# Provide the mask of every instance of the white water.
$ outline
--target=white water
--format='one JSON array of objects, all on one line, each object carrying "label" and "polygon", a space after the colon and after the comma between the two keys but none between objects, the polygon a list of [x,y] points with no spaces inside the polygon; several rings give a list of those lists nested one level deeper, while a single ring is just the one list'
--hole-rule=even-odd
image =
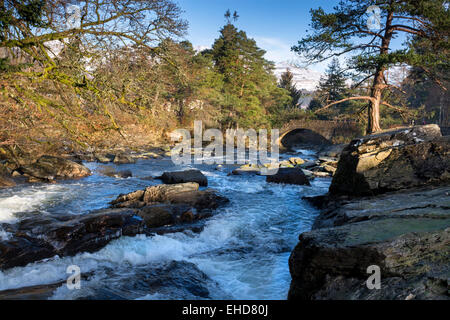
[{"label": "white water", "polygon": [[[309,229],[317,212],[300,198],[305,195],[325,194],[329,184],[329,179],[316,179],[311,187],[267,184],[264,177],[254,176],[227,176],[225,172],[215,171],[212,166],[201,166],[202,171],[208,176],[209,186],[231,200],[230,206],[217,210],[217,214],[207,221],[204,230],[197,234],[189,231],[165,235],[125,237],[115,240],[96,253],[81,253],[74,257],[59,257],[0,272],[0,290],[57,282],[67,279],[66,269],[70,265],[79,265],[83,274],[89,274],[89,281],[82,280],[82,290],[69,290],[63,285],[56,291],[53,298],[62,299],[72,299],[85,296],[87,289],[100,288],[111,280],[105,270],[112,269],[115,273],[115,281],[126,281],[130,270],[139,266],[156,265],[174,260],[191,262],[212,279],[210,294],[211,298],[254,299],[285,299],[290,283],[288,260],[290,253],[297,242],[298,234]],[[29,186],[9,194],[0,194],[0,222],[15,222],[25,213],[38,214],[65,212],[81,213],[87,209],[104,208],[109,201],[120,193],[133,191],[151,183],[138,178],[153,175],[157,175],[166,170],[173,170],[170,164],[156,161],[141,161],[134,165],[126,165],[119,169],[131,169],[136,178],[126,179],[115,179],[95,175],[83,180],[56,185]],[[181,298],[175,293],[160,293],[156,292],[132,298],[151,299],[172,299]],[[0,229],[0,237],[9,237],[7,233]],[[90,164],[91,169],[95,170],[98,165]]]}]

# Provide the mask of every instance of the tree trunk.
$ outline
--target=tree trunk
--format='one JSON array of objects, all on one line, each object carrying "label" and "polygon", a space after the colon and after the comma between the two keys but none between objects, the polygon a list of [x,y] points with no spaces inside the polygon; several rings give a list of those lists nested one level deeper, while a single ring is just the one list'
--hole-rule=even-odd
[{"label": "tree trunk", "polygon": [[375,98],[369,102],[368,115],[368,120],[367,135],[375,132],[381,131],[380,122],[380,107],[382,95],[383,87],[383,74],[384,70],[382,68],[375,76],[374,82],[373,86],[371,90],[371,98]]},{"label": "tree trunk", "polygon": [[[384,83],[384,75],[385,67],[382,61],[377,68],[372,86],[370,95],[373,99],[370,101],[368,111],[368,119],[367,134],[375,133],[376,132],[381,131],[380,122],[380,106],[382,97],[383,89],[388,85]],[[386,22],[385,33],[382,40],[380,51],[380,56],[385,55],[389,53],[389,48],[390,44],[393,34],[392,25],[393,17],[393,13],[391,10],[386,17]]]}]

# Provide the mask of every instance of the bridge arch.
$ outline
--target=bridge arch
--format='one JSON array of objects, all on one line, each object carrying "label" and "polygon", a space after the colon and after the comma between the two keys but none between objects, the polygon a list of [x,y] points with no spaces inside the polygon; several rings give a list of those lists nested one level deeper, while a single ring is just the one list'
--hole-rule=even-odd
[{"label": "bridge arch", "polygon": [[312,145],[329,144],[333,143],[334,138],[339,135],[346,136],[351,139],[359,135],[359,128],[355,121],[338,121],[316,120],[292,120],[287,123],[280,129],[278,143],[280,147],[290,148],[296,144],[310,144]]}]

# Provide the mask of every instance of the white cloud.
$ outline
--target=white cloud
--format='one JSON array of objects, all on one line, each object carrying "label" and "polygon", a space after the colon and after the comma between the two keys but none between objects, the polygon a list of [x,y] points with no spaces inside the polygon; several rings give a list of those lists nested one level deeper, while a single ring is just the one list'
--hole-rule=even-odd
[{"label": "white cloud", "polygon": [[291,45],[285,42],[280,39],[271,37],[266,37],[254,36],[254,40],[258,43],[256,44],[267,52],[265,56],[267,59],[275,62],[279,62],[291,60],[295,59],[296,55],[291,51]]}]

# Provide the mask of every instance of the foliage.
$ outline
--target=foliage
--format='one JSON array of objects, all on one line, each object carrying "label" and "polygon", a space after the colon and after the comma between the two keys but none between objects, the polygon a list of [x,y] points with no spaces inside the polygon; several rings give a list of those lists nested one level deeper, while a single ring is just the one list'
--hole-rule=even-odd
[{"label": "foliage", "polygon": [[279,83],[279,87],[288,90],[292,99],[292,101],[291,106],[295,108],[296,107],[298,107],[299,101],[299,100],[302,96],[302,94],[301,90],[297,89],[294,82],[293,81],[293,73],[288,69],[281,75]]}]

